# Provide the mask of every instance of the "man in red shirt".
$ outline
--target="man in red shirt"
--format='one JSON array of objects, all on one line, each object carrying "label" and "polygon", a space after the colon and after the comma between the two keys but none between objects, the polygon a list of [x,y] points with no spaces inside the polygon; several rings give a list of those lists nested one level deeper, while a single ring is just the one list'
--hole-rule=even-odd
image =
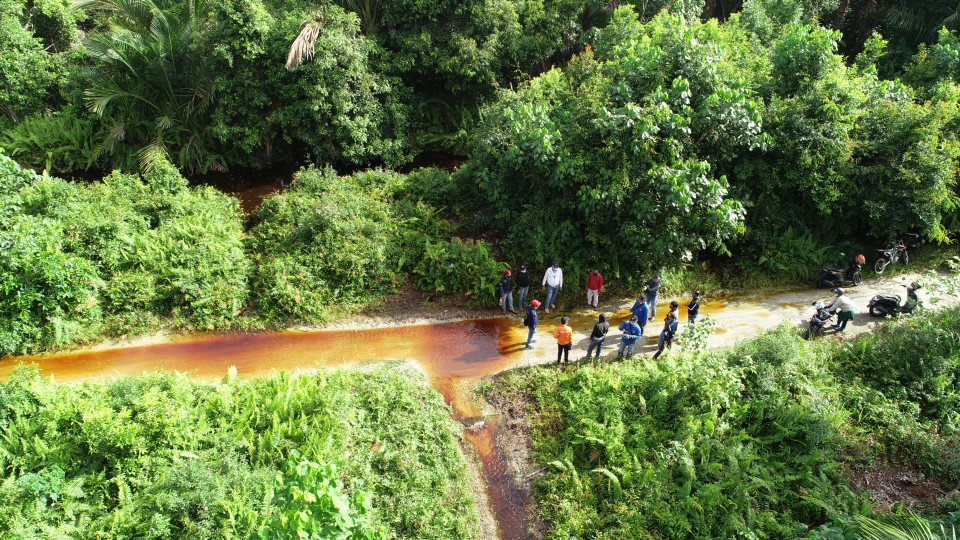
[{"label": "man in red shirt", "polygon": [[589,273],[587,284],[587,305],[596,309],[599,303],[599,294],[603,289],[604,278],[598,269],[595,269]]}]

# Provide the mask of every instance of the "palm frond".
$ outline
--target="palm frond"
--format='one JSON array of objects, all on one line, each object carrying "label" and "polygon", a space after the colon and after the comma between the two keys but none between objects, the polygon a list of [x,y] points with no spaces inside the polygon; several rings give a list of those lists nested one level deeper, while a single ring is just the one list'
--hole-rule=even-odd
[{"label": "palm frond", "polygon": [[307,23],[302,28],[300,33],[291,45],[290,51],[286,63],[286,69],[291,70],[310,60],[314,56],[316,42],[321,29],[320,25],[321,21],[319,15],[315,20]]},{"label": "palm frond", "polygon": [[169,155],[167,151],[166,144],[162,137],[157,137],[138,152],[138,162],[141,172],[146,173],[150,172],[155,169],[158,165],[164,161],[169,161]]}]

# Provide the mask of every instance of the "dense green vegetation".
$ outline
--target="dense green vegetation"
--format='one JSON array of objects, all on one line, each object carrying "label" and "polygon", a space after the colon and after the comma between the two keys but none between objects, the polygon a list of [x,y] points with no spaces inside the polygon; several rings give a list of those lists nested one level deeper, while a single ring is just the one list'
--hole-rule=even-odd
[{"label": "dense green vegetation", "polygon": [[[949,490],[960,482],[957,422],[960,412],[956,382],[960,374],[960,317],[954,312],[941,312],[926,318],[912,318],[850,343],[810,343],[799,339],[791,329],[782,329],[723,351],[673,355],[662,360],[593,364],[572,371],[541,367],[502,375],[494,390],[496,400],[525,401],[537,459],[545,472],[537,484],[537,497],[552,538],[687,538],[776,537],[857,538],[862,524],[854,516],[871,514],[870,500],[850,487],[851,472],[870,470],[879,463],[916,470]],[[954,494],[941,501],[940,512],[955,510],[960,502]],[[953,524],[957,514],[948,514],[946,524]]]},{"label": "dense green vegetation", "polygon": [[460,447],[460,431],[439,394],[427,388],[422,377],[389,365],[368,373],[345,371],[293,376],[285,373],[246,382],[229,376],[219,383],[197,382],[186,377],[163,374],[72,386],[52,384],[32,368],[20,367],[0,389],[0,470],[4,479],[0,484],[0,534],[9,538],[244,538],[475,538],[478,518]]},{"label": "dense green vegetation", "polygon": [[182,327],[211,329],[228,325],[247,303],[249,263],[243,245],[243,228],[237,201],[211,188],[190,188],[173,166],[161,164],[142,178],[115,172],[97,184],[82,185],[48,177],[40,177],[21,169],[0,153],[0,168],[2,223],[0,227],[0,284],[0,351],[20,353],[61,346],[91,335],[138,332],[155,327],[160,318]]},{"label": "dense green vegetation", "polygon": [[[494,284],[505,267],[527,263],[535,277],[552,260],[560,260],[571,284],[599,266],[612,286],[632,294],[653,269],[662,269],[665,289],[726,287],[752,275],[782,282],[802,282],[841,253],[869,253],[908,232],[947,245],[960,233],[957,180],[960,163],[960,5],[955,1],[748,0],[740,1],[474,0],[0,0],[0,355],[41,351],[111,336],[167,328],[214,331],[319,322],[374,303],[410,284],[431,294],[455,294],[475,307],[495,304]],[[958,485],[957,317],[943,314],[843,346],[809,345],[782,331],[728,351],[672,357],[662,364],[613,364],[566,373],[536,369],[507,379],[507,390],[533,403],[539,455],[548,472],[539,486],[542,507],[557,537],[789,537],[807,534],[835,538],[869,529],[863,497],[847,488],[845,472],[881,459],[918,468],[947,485]],[[13,536],[165,536],[464,537],[476,518],[463,513],[462,459],[441,403],[406,377],[386,372],[201,384],[165,375],[71,388],[53,386],[24,370],[0,388],[1,530]],[[279,165],[299,170],[287,188],[244,217],[236,200],[198,181],[206,171],[256,171]],[[463,167],[395,172],[425,151],[464,155]],[[101,180],[63,181],[81,172]]]},{"label": "dense green vegetation", "polygon": [[[758,0],[705,12],[701,2],[604,3],[479,0],[475,2],[361,2],[118,0],[82,2],[73,10],[62,0],[0,4],[11,55],[5,55],[0,144],[10,158],[48,173],[119,169],[99,182],[73,183],[31,176],[3,158],[7,244],[2,294],[7,315],[0,352],[36,351],[95,337],[172,326],[191,329],[255,328],[321,321],[378,301],[410,284],[430,293],[456,293],[474,306],[493,305],[495,281],[504,267],[527,263],[534,274],[555,259],[575,282],[596,266],[628,294],[655,269],[663,270],[667,289],[690,282],[689,276],[719,267],[729,276],[760,275],[782,282],[807,281],[823,263],[839,263],[840,253],[869,253],[910,231],[938,244],[952,242],[960,228],[956,179],[960,157],[960,65],[953,19],[932,8],[924,17],[948,25],[939,32],[907,39],[906,12],[879,1],[885,24],[865,22],[848,36],[854,9],[842,2]],[[184,180],[180,173],[307,163],[285,191],[268,200],[245,223],[231,202]],[[423,150],[455,150],[470,154],[458,171],[419,169],[404,175],[393,170]],[[698,287],[714,280],[697,276]]]}]

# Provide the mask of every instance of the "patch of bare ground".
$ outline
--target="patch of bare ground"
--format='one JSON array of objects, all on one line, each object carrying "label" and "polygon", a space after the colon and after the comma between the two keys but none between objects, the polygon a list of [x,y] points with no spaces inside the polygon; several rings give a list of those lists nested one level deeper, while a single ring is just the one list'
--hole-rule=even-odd
[{"label": "patch of bare ground", "polygon": [[440,295],[420,291],[409,283],[398,293],[387,297],[378,304],[364,307],[363,312],[351,314],[333,321],[316,326],[300,329],[362,329],[436,323],[492,317],[500,312],[492,309],[474,309],[466,306],[462,297],[450,295]]},{"label": "patch of bare ground", "polygon": [[873,503],[877,505],[880,511],[887,512],[900,505],[915,511],[938,511],[941,499],[958,496],[957,490],[949,491],[944,489],[944,483],[936,478],[928,478],[916,469],[878,461],[868,469],[857,468],[848,470],[846,475],[855,491],[868,493]]},{"label": "patch of bare ground", "polygon": [[528,530],[525,535],[508,536],[514,538],[544,538],[547,530],[546,524],[540,520],[540,514],[533,493],[533,488],[536,480],[544,471],[537,467],[532,455],[532,441],[529,421],[527,416],[528,404],[526,396],[504,392],[501,385],[493,385],[492,389],[485,395],[486,402],[495,410],[495,415],[500,419],[496,439],[497,448],[504,460],[515,489],[525,501],[524,508]]}]

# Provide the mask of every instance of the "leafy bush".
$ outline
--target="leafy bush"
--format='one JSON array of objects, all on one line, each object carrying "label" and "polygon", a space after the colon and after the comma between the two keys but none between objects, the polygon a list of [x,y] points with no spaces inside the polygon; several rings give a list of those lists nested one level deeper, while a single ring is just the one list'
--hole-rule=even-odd
[{"label": "leafy bush", "polygon": [[791,226],[784,233],[776,237],[773,242],[764,246],[763,253],[757,261],[757,265],[761,270],[770,274],[795,281],[804,281],[819,270],[821,266],[829,262],[828,257],[833,248],[817,241],[811,234],[798,234]]},{"label": "leafy bush", "polygon": [[243,231],[238,201],[210,188],[189,188],[186,181],[170,163],[160,163],[142,180],[134,176],[115,173],[86,188],[54,179],[39,183],[24,194],[26,212],[56,218],[69,233],[68,250],[96,264],[106,284],[101,300],[105,313],[129,320],[142,313],[174,318],[177,325],[210,329],[228,326],[246,303],[249,263],[243,250]]},{"label": "leafy bush", "polygon": [[391,173],[374,173],[340,178],[330,167],[322,170],[306,169],[299,173],[290,189],[263,202],[256,216],[258,222],[251,231],[250,244],[255,266],[253,288],[258,291],[257,302],[262,313],[268,318],[321,321],[333,306],[343,307],[372,302],[396,290],[400,282],[399,263],[400,226],[390,204],[390,185],[397,176]]},{"label": "leafy bush", "polygon": [[0,505],[0,536],[9,537],[88,536],[138,538],[287,537],[300,531],[327,539],[350,530],[349,538],[470,538],[477,525],[476,507],[466,483],[467,468],[459,446],[460,426],[451,419],[441,396],[424,385],[421,375],[389,366],[368,373],[338,372],[293,377],[285,373],[247,382],[230,377],[219,383],[204,383],[169,374],[154,374],[112,382],[59,386],[40,379],[38,369],[18,369],[0,388],[0,424],[7,435],[0,440]]},{"label": "leafy bush", "polygon": [[65,111],[61,111],[47,115],[33,115],[0,134],[0,146],[5,148],[20,161],[43,169],[52,173],[86,171],[95,165],[100,154],[98,147],[102,141],[103,134],[99,133],[101,126],[89,117],[78,118]]},{"label": "leafy bush", "polygon": [[463,294],[472,306],[494,306],[499,297],[496,288],[505,266],[494,259],[487,244],[481,241],[465,241],[455,237],[447,241],[437,241],[425,240],[422,257],[413,269],[415,283],[418,288],[429,292]]},{"label": "leafy bush", "polygon": [[246,302],[249,263],[243,251],[243,234],[238,201],[209,188],[192,189],[170,164],[160,164],[143,180],[117,173],[89,186],[47,177],[40,178],[23,171],[3,155],[0,176],[5,192],[0,198],[0,210],[5,218],[0,226],[0,275],[3,317],[0,323],[0,351],[21,353],[62,346],[113,327],[116,332],[149,329],[160,318],[171,318],[176,326],[211,329],[229,327]]}]

